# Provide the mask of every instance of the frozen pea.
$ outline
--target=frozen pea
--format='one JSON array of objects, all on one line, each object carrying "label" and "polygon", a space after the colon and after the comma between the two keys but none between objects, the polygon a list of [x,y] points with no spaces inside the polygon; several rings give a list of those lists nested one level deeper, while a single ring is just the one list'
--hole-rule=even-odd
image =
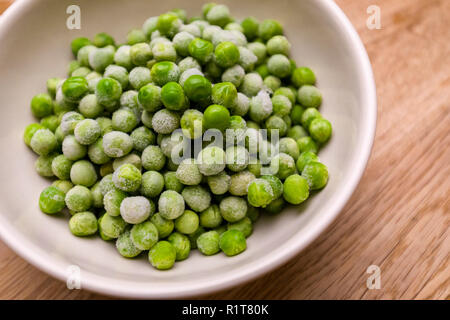
[{"label": "frozen pea", "polygon": [[274,200],[265,207],[264,210],[267,213],[274,215],[279,213],[283,210],[286,205],[286,200],[285,202],[284,198],[281,197]]},{"label": "frozen pea", "polygon": [[39,155],[47,155],[52,152],[57,148],[58,144],[55,135],[50,130],[46,129],[38,129],[33,135],[30,142],[30,145],[33,151]]},{"label": "frozen pea", "polygon": [[207,182],[210,189],[213,194],[220,195],[224,194],[229,190],[231,182],[231,177],[224,171],[223,171],[219,173],[220,174],[209,176],[207,178]]},{"label": "frozen pea", "polygon": [[332,133],[332,129],[331,124],[328,120],[321,118],[316,118],[311,121],[311,122],[309,126],[309,131],[311,135],[312,138],[316,141],[320,143],[324,143],[328,141],[330,138]]},{"label": "frozen pea", "polygon": [[88,56],[89,66],[94,70],[98,72],[103,72],[107,66],[113,63],[114,59],[115,49],[111,46],[107,46],[103,48],[96,48],[89,51]]},{"label": "frozen pea", "polygon": [[220,213],[219,207],[218,206],[214,204],[209,207],[201,212],[199,217],[200,219],[200,224],[202,227],[209,228],[215,228],[219,226],[222,223],[223,219]]},{"label": "frozen pea", "polygon": [[202,175],[199,170],[197,163],[194,159],[184,159],[180,164],[177,169],[176,172],[176,176],[180,182],[186,185],[198,185],[202,180]]},{"label": "frozen pea", "polygon": [[174,228],[174,221],[170,219],[166,219],[162,217],[160,213],[155,213],[152,217],[151,215],[150,221],[154,224],[158,231],[159,239],[163,239],[171,234]]},{"label": "frozen pea", "polygon": [[52,171],[55,176],[62,180],[66,180],[70,178],[70,173],[73,162],[63,155],[59,155],[54,158],[53,158],[51,166],[52,166]]},{"label": "frozen pea", "polygon": [[180,74],[182,74],[186,71],[190,69],[196,69],[200,71],[201,71],[201,67],[197,60],[189,56],[179,62],[178,65]]},{"label": "frozen pea", "polygon": [[133,226],[130,231],[130,237],[133,243],[138,249],[143,250],[149,250],[152,246],[156,244],[158,240],[158,230],[153,223],[149,221],[144,222],[140,223]]},{"label": "frozen pea", "polygon": [[250,100],[247,96],[240,92],[238,92],[237,97],[236,103],[235,104],[231,109],[231,111],[233,115],[244,116],[246,115],[249,109],[250,105]]},{"label": "frozen pea", "polygon": [[126,88],[128,86],[129,80],[128,76],[129,77],[127,69],[121,66],[115,65],[109,65],[105,70],[103,76],[117,80],[120,84],[122,88]]},{"label": "frozen pea", "polygon": [[[181,26],[180,28],[180,32],[178,33],[186,32],[195,37],[201,37],[202,33],[201,27],[199,25],[192,23],[188,24],[186,24]],[[174,40],[176,36],[176,34],[173,40],[175,42]]]},{"label": "frozen pea", "polygon": [[44,177],[51,177],[54,175],[52,169],[52,163],[53,159],[58,155],[54,153],[51,153],[53,154],[39,156],[35,162],[35,169],[39,175],[40,175]]},{"label": "frozen pea", "polygon": [[133,197],[128,197],[123,200],[120,205],[120,214],[125,222],[132,224],[137,224],[142,222],[146,220],[153,212],[151,212],[152,207],[148,199],[142,196],[135,196]]},{"label": "frozen pea", "polygon": [[257,221],[260,215],[259,209],[248,204],[247,216],[254,224]]},{"label": "frozen pea", "polygon": [[299,150],[300,153],[308,151],[315,153],[319,152],[318,151],[318,146],[310,136],[306,136],[297,140],[297,143]]},{"label": "frozen pea", "polygon": [[60,81],[61,83],[61,79],[57,77],[52,77],[54,78],[49,78],[46,83],[47,91],[50,96],[54,99],[56,94],[57,86],[58,88]]},{"label": "frozen pea", "polygon": [[285,137],[284,137],[279,140],[279,152],[285,153],[289,155],[296,161],[299,156],[299,151],[298,146],[296,142],[293,138]]},{"label": "frozen pea", "polygon": [[314,73],[310,68],[306,67],[299,67],[294,70],[291,77],[291,82],[298,88],[305,85],[314,85],[316,82],[316,78]]},{"label": "frozen pea", "polygon": [[143,250],[141,250],[135,246],[131,238],[131,234],[129,230],[127,230],[124,232],[117,238],[116,243],[116,248],[121,255],[127,258],[133,258],[139,255],[142,251]]},{"label": "frozen pea", "polygon": [[238,172],[243,170],[247,167],[249,159],[249,154],[245,147],[241,146],[235,146],[227,148],[226,152],[226,156],[227,168],[232,171],[234,172]]},{"label": "frozen pea", "polygon": [[27,126],[24,131],[23,138],[24,141],[27,146],[30,146],[31,140],[33,136],[37,131],[41,129],[45,129],[45,127],[38,123],[32,123]]},{"label": "frozen pea", "polygon": [[280,78],[284,78],[290,75],[292,70],[291,65],[289,60],[285,55],[279,54],[275,54],[268,59],[267,63],[268,69],[271,74]]},{"label": "frozen pea", "polygon": [[248,186],[252,181],[256,179],[255,175],[249,171],[248,170],[244,170],[231,176],[229,192],[233,195],[238,196],[243,196],[247,195],[247,190]]},{"label": "frozen pea", "polygon": [[272,97],[273,111],[276,115],[283,116],[289,115],[291,111],[292,107],[292,103],[291,102],[286,96],[282,95],[277,95]]},{"label": "frozen pea", "polygon": [[252,222],[248,217],[244,217],[244,218],[238,221],[233,223],[229,223],[227,227],[227,230],[236,230],[241,231],[246,238],[250,236],[252,233],[253,229]]},{"label": "frozen pea", "polygon": [[175,191],[171,190],[167,190],[162,193],[158,201],[158,205],[159,211],[162,217],[168,219],[175,219],[182,215],[184,211],[185,207],[185,202],[183,196]]},{"label": "frozen pea", "polygon": [[129,74],[129,82],[132,88],[136,89],[134,90],[139,90],[144,86],[152,81],[152,79],[150,69],[140,66],[141,67],[136,67],[131,70]]},{"label": "frozen pea", "polygon": [[200,138],[202,135],[204,130],[203,127],[203,113],[197,110],[193,109],[187,109],[183,114],[181,118],[180,123],[184,135],[189,138],[192,139]]},{"label": "frozen pea", "polygon": [[291,47],[291,45],[287,39],[287,38],[281,35],[277,35],[273,37],[267,42],[267,51],[270,55],[281,54],[286,55],[284,56],[289,56]]},{"label": "frozen pea", "polygon": [[200,212],[207,209],[210,205],[211,201],[211,195],[208,190],[201,186],[186,186],[181,193],[187,205],[193,210],[197,212]]},{"label": "frozen pea", "polygon": [[267,54],[267,49],[265,45],[263,43],[259,42],[252,42],[247,45],[247,47],[257,58],[256,64],[260,64],[264,62],[266,58]]},{"label": "frozen pea", "polygon": [[264,207],[268,205],[272,201],[274,197],[274,193],[272,188],[269,182],[263,179],[258,178],[254,180],[249,184],[247,198],[249,203],[254,207]]},{"label": "frozen pea", "polygon": [[87,211],[91,207],[93,203],[93,197],[91,191],[87,188],[80,185],[75,186],[66,193],[65,202],[68,209],[77,212]]},{"label": "frozen pea", "polygon": [[100,183],[98,182],[96,182],[91,188],[90,190],[92,194],[93,198],[93,206],[96,208],[103,208],[103,195],[100,188]]},{"label": "frozen pea", "polygon": [[169,172],[164,173],[164,185],[165,189],[169,190],[173,190],[179,193],[181,192],[184,186],[183,185],[176,176],[176,172],[172,171],[167,171]]},{"label": "frozen pea", "polygon": [[245,251],[246,247],[246,240],[244,234],[240,231],[235,229],[231,229],[226,231],[220,235],[219,242],[219,246],[222,251],[228,256],[233,256]]},{"label": "frozen pea", "polygon": [[154,83],[159,86],[162,86],[167,83],[173,81],[177,82],[180,76],[180,70],[176,64],[170,61],[161,61],[163,62],[158,62],[153,65],[151,69],[151,78]]},{"label": "frozen pea", "polygon": [[151,112],[155,112],[159,110],[162,106],[161,95],[161,88],[152,84],[148,84],[140,88],[137,98],[139,105],[145,110]]},{"label": "frozen pea", "polygon": [[147,38],[150,38],[151,34],[155,31],[157,30],[157,26],[158,16],[154,16],[156,17],[151,17],[147,19],[144,23],[142,27],[142,29],[145,34]]},{"label": "frozen pea", "polygon": [[133,165],[128,163],[122,165],[114,171],[113,178],[114,185],[119,189],[126,192],[133,192],[139,189],[141,185],[142,177],[140,170]]},{"label": "frozen pea", "polygon": [[315,161],[319,161],[319,160],[318,156],[315,153],[308,151],[301,153],[296,162],[296,166],[299,172],[301,173],[306,165],[307,164],[310,162]]},{"label": "frozen pea", "polygon": [[216,175],[217,174],[224,170],[226,163],[225,152],[221,148],[214,146],[204,148],[200,151],[197,157],[197,162],[199,170],[203,175],[208,176]]},{"label": "frozen pea", "polygon": [[53,186],[57,188],[65,193],[66,193],[74,186],[71,181],[67,180],[56,180],[52,183],[52,187]]},{"label": "frozen pea", "polygon": [[157,29],[161,34],[165,36],[172,37],[177,33],[179,29],[182,24],[182,20],[180,19],[178,15],[173,12],[167,12],[169,13],[162,14],[158,17],[157,24],[156,23]]},{"label": "frozen pea", "polygon": [[107,241],[113,240],[114,239],[110,237],[105,234],[104,233],[102,229],[102,221],[103,217],[107,214],[103,214],[98,218],[97,222],[98,226],[99,237],[100,236],[102,240]]},{"label": "frozen pea", "polygon": [[104,108],[103,106],[98,103],[97,98],[95,94],[88,94],[82,98],[79,104],[78,108],[80,112],[84,117],[89,118],[94,118],[98,116],[103,112]]},{"label": "frozen pea", "polygon": [[273,92],[274,91],[278,89],[281,85],[281,80],[277,77],[270,75],[266,77],[265,76],[263,83],[264,81],[264,85]]},{"label": "frozen pea", "polygon": [[74,214],[69,221],[69,226],[70,230],[74,235],[79,236],[88,236],[92,235],[96,233],[98,228],[97,223],[97,219],[95,215],[91,212],[86,211],[84,212],[79,212]]},{"label": "frozen pea", "polygon": [[175,221],[175,229],[179,232],[185,234],[191,234],[195,232],[199,226],[199,219],[198,215],[194,212],[190,210],[185,210],[182,215],[179,216]]},{"label": "frozen pea", "polygon": [[101,134],[102,136],[112,131],[113,131],[112,126],[112,121],[110,118],[104,117],[99,117],[95,119],[97,121],[101,128]]},{"label": "frozen pea", "polygon": [[233,107],[236,101],[237,97],[237,90],[235,86],[230,82],[221,82],[223,83],[218,83],[213,86],[212,89],[211,97],[214,104],[222,105],[223,106],[227,108],[229,108]]},{"label": "frozen pea", "polygon": [[116,170],[121,166],[124,164],[130,164],[134,166],[139,170],[141,170],[142,164],[141,166],[141,161],[140,157],[137,154],[131,153],[123,157],[114,159],[113,163],[112,163],[114,171],[115,170]]},{"label": "frozen pea", "polygon": [[149,260],[152,265],[156,268],[160,270],[166,270],[172,268],[175,262],[176,258],[176,250],[170,242],[166,241],[160,241],[150,249],[149,254]]},{"label": "frozen pea", "polygon": [[250,100],[249,115],[252,120],[258,123],[266,119],[272,114],[273,108],[272,102],[268,93],[262,90]]},{"label": "frozen pea", "polygon": [[308,108],[302,113],[301,122],[303,128],[309,129],[309,127],[311,123],[314,119],[320,118],[322,117],[319,111],[315,108]]},{"label": "frozen pea", "polygon": [[112,118],[112,126],[114,130],[120,131],[128,133],[132,131],[137,125],[138,124],[138,120],[136,116],[133,112],[128,109],[123,108],[118,110],[113,113]]},{"label": "frozen pea", "polygon": [[309,85],[303,85],[298,91],[298,100],[301,105],[307,108],[319,108],[322,102],[322,95],[320,91],[315,86]]},{"label": "frozen pea", "polygon": [[86,155],[87,151],[87,147],[79,143],[73,135],[69,135],[64,138],[62,145],[62,150],[65,157],[70,160],[74,161],[78,160],[82,158]]},{"label": "frozen pea", "polygon": [[296,173],[296,168],[294,159],[289,155],[285,153],[279,153],[273,157],[270,163],[271,171],[273,175],[274,173],[278,177],[283,180],[287,178],[289,176],[295,173]]},{"label": "frozen pea", "polygon": [[172,244],[176,251],[176,261],[181,261],[187,259],[189,255],[191,247],[189,238],[185,235],[178,232],[174,232],[169,236],[167,240]]},{"label": "frozen pea", "polygon": [[112,180],[112,173],[114,172],[112,172],[103,176],[99,183],[99,187],[103,195],[112,190],[115,189],[114,183]]},{"label": "frozen pea", "polygon": [[121,66],[127,69],[131,69],[132,65],[133,65],[131,61],[130,52],[131,46],[129,45],[124,45],[119,47],[116,51],[114,55],[114,63],[119,66]]},{"label": "frozen pea", "polygon": [[84,160],[80,160],[72,164],[70,171],[70,178],[72,182],[76,185],[82,185],[88,187],[92,186],[96,182],[97,178],[97,174],[94,167],[90,161]]},{"label": "frozen pea", "polygon": [[164,166],[166,162],[166,158],[163,153],[160,147],[152,145],[151,145],[147,147],[146,147],[143,152],[141,157],[142,165],[146,170],[152,170],[157,171],[161,170]]},{"label": "frozen pea", "polygon": [[54,186],[51,186],[44,189],[41,193],[39,199],[39,206],[41,211],[48,214],[54,214],[60,212],[65,206],[65,192]]},{"label": "frozen pea", "polygon": [[[104,204],[105,209],[108,215],[113,216],[119,216],[120,214],[120,207],[123,200],[127,197],[126,193],[118,189],[114,188],[112,188],[104,194],[103,202]],[[101,187],[102,192],[106,191],[102,185]]]},{"label": "frozen pea", "polygon": [[197,239],[196,244],[197,242],[197,247],[201,253],[207,256],[213,255],[219,252],[220,250],[219,243],[219,239],[220,237],[218,232],[216,231],[207,231],[209,232],[202,233]]},{"label": "frozen pea", "polygon": [[80,114],[76,112],[72,111],[66,113],[62,116],[60,126],[63,134],[66,135],[73,134],[76,126],[80,121],[84,120],[84,117]]},{"label": "frozen pea", "polygon": [[307,131],[301,126],[299,125],[295,125],[288,129],[287,133],[287,137],[289,137],[295,140],[296,141],[299,139],[308,135]]},{"label": "frozen pea", "polygon": [[77,141],[81,144],[85,145],[89,145],[93,143],[98,139],[101,134],[101,128],[99,124],[95,120],[91,119],[85,119],[78,122],[75,127],[74,131],[74,135]]},{"label": "frozen pea", "polygon": [[95,94],[97,98],[98,103],[99,103],[109,110],[115,110],[119,104],[119,102],[122,92],[122,88],[120,84],[117,80],[110,78],[102,78],[97,84],[95,90]]},{"label": "frozen pea", "polygon": [[280,23],[277,21],[273,19],[267,19],[263,21],[263,22],[259,24],[258,34],[261,39],[265,41],[266,41],[273,37],[277,35],[282,35],[283,33],[283,29]]},{"label": "frozen pea", "polygon": [[173,43],[171,42],[158,42],[152,46],[152,52],[153,56],[156,61],[171,61],[175,62],[177,59],[177,51]]},{"label": "frozen pea", "polygon": [[110,162],[104,163],[106,164],[101,165],[99,171],[101,176],[104,177],[108,175],[113,173],[114,171],[111,160]]},{"label": "frozen pea", "polygon": [[142,182],[140,191],[144,196],[152,198],[157,197],[161,193],[164,188],[164,179],[163,175],[156,171],[146,171],[142,176]]},{"label": "frozen pea", "polygon": [[112,131],[107,133],[103,137],[103,149],[106,154],[110,157],[115,158],[122,157],[129,153],[133,147],[133,142],[130,136],[124,132],[116,131]]},{"label": "frozen pea", "polygon": [[239,60],[239,64],[243,67],[246,72],[249,72],[253,70],[256,63],[257,63],[258,59],[256,55],[249,49],[245,47],[240,46],[239,49],[239,56],[240,56]]},{"label": "frozen pea", "polygon": [[152,58],[152,52],[150,47],[148,43],[138,43],[133,45],[132,45],[130,49],[130,59],[133,64],[139,66],[144,66],[147,62],[149,60]]},{"label": "frozen pea", "polygon": [[224,82],[228,82],[232,83],[235,87],[239,87],[242,83],[245,76],[245,72],[244,68],[240,65],[236,64],[236,65],[230,67],[226,69],[223,73],[220,79]]},{"label": "frozen pea", "polygon": [[247,210],[247,202],[242,198],[234,196],[230,196],[221,200],[219,206],[221,215],[226,221],[231,222],[235,222],[245,217]]},{"label": "frozen pea", "polygon": [[180,116],[176,113],[170,110],[166,109],[162,109],[155,113],[152,118],[152,127],[156,133],[167,134],[171,133],[180,126]]},{"label": "frozen pea", "polygon": [[280,197],[283,193],[283,184],[279,178],[275,176],[269,175],[265,175],[260,177],[262,178],[260,179],[266,180],[270,185],[272,189],[273,193],[273,199],[276,199]]},{"label": "frozen pea", "polygon": [[298,174],[295,174],[290,176],[285,180],[283,190],[283,196],[286,201],[292,204],[297,205],[306,200],[309,196],[309,187],[306,179]]},{"label": "frozen pea", "polygon": [[327,167],[323,164],[317,161],[311,161],[306,164],[302,171],[302,176],[306,179],[311,190],[318,190],[323,188],[327,184],[328,178],[328,171]]},{"label": "frozen pea", "polygon": [[59,117],[56,115],[50,115],[43,118],[42,118],[40,122],[42,126],[48,129],[53,132],[55,132],[60,123]]},{"label": "frozen pea", "polygon": [[111,159],[105,152],[103,148],[103,138],[100,138],[88,147],[88,156],[91,161],[96,164],[99,165],[105,164],[111,160]]},{"label": "frozen pea", "polygon": [[112,216],[108,214],[105,214],[102,218],[99,224],[99,227],[105,235],[112,239],[116,239],[125,231],[127,224],[122,218],[121,216]]}]

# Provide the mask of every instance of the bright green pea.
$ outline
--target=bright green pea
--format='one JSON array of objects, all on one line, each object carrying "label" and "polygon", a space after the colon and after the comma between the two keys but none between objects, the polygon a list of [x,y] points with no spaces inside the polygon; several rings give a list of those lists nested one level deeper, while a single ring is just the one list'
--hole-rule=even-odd
[{"label": "bright green pea", "polygon": [[298,125],[301,124],[301,120],[303,113],[305,109],[302,106],[298,105],[294,105],[291,110],[290,117],[294,125]]},{"label": "bright green pea", "polygon": [[233,223],[229,223],[227,227],[227,230],[237,230],[242,232],[246,238],[250,236],[252,234],[253,230],[252,222],[249,217],[244,217],[244,218],[238,221]]},{"label": "bright green pea", "polygon": [[297,174],[293,174],[286,179],[284,183],[283,196],[286,201],[292,204],[297,205],[301,203],[306,200],[309,196],[309,188],[307,180],[303,177]]},{"label": "bright green pea", "polygon": [[46,93],[42,93],[34,96],[31,101],[31,110],[34,116],[38,118],[42,118],[51,115],[53,112],[53,103],[52,99],[50,95]]},{"label": "bright green pea", "polygon": [[312,161],[307,163],[304,168],[302,172],[302,176],[306,179],[311,190],[317,190],[323,188],[327,184],[328,178],[328,171],[327,167],[323,164],[317,161]]},{"label": "bright green pea", "polygon": [[317,118],[321,118],[322,117],[319,111],[315,108],[308,108],[303,112],[301,120],[301,125],[302,123],[303,128],[308,128],[309,130],[309,127],[312,121]]},{"label": "bright green pea", "polygon": [[317,153],[318,151],[318,146],[310,136],[306,136],[297,140],[297,144],[299,148],[299,152],[301,153],[304,152],[309,151],[313,153]]},{"label": "bright green pea", "polygon": [[83,47],[87,45],[90,45],[91,43],[89,39],[85,37],[79,37],[72,40],[71,44],[71,48],[72,52],[74,55],[76,57],[79,50]]},{"label": "bright green pea", "polygon": [[157,269],[162,270],[166,270],[172,268],[176,260],[176,250],[174,246],[170,242],[166,241],[160,241],[150,249],[149,254],[149,262]]},{"label": "bright green pea", "polygon": [[223,68],[227,68],[232,66],[234,65],[239,61],[240,55],[239,51],[237,47],[234,43],[227,41],[220,43],[215,49],[215,61],[219,66]]},{"label": "bright green pea", "polygon": [[42,212],[49,214],[54,214],[60,212],[65,206],[65,193],[61,190],[54,186],[50,186],[43,190],[40,195],[39,200],[39,206]]},{"label": "bright green pea", "polygon": [[217,129],[223,131],[228,128],[230,121],[230,114],[227,108],[221,105],[211,105],[205,110],[203,118],[204,120],[204,125],[206,129]]},{"label": "bright green pea", "polygon": [[80,212],[76,213],[70,218],[69,223],[69,227],[71,232],[76,236],[88,236],[92,235],[96,233],[98,228],[97,219],[95,215],[91,212]]},{"label": "bright green pea", "polygon": [[24,141],[27,146],[30,146],[31,140],[33,136],[38,130],[45,129],[45,127],[38,123],[33,123],[31,124],[30,124],[25,128],[23,136]]},{"label": "bright green pea", "polygon": [[152,84],[148,84],[140,88],[137,98],[139,105],[145,110],[151,112],[155,112],[159,110],[162,106],[161,95],[161,88]]},{"label": "bright green pea", "polygon": [[211,96],[212,88],[211,82],[203,76],[199,75],[192,75],[185,81],[183,87],[187,97],[191,100],[195,102],[205,101]]},{"label": "bright green pea", "polygon": [[97,98],[98,103],[108,108],[112,108],[118,104],[120,97],[122,93],[122,88],[120,84],[117,80],[110,78],[103,78],[98,82],[95,90],[95,94]]},{"label": "bright green pea", "polygon": [[85,78],[81,77],[71,77],[64,81],[62,85],[62,92],[64,96],[64,98],[71,102],[76,102],[80,101],[83,96],[88,93],[89,89],[87,80]]},{"label": "bright green pea", "polygon": [[269,183],[272,188],[273,194],[274,194],[273,199],[276,199],[280,197],[283,193],[283,184],[279,178],[275,176],[271,175],[263,175],[265,176],[261,176],[261,179],[265,180]]},{"label": "bright green pea", "polygon": [[320,143],[324,143],[328,141],[331,136],[332,132],[332,128],[331,124],[328,120],[321,118],[316,118],[311,121],[311,122],[309,126],[309,131],[312,138],[316,141]]},{"label": "bright green pea", "polygon": [[319,160],[318,156],[315,153],[308,151],[304,152],[302,152],[298,158],[296,164],[298,171],[301,173],[306,165],[307,164],[310,162],[315,161],[319,161]]},{"label": "bright green pea", "polygon": [[241,253],[246,250],[246,240],[244,234],[238,230],[232,229],[226,231],[220,235],[219,242],[219,246],[222,251],[228,256],[233,256]]},{"label": "bright green pea", "polygon": [[176,261],[180,261],[184,260],[188,258],[190,252],[191,246],[189,238],[185,235],[178,232],[174,232],[169,236],[167,240],[172,244],[176,251]]},{"label": "bright green pea", "polygon": [[102,48],[109,45],[115,45],[115,41],[114,41],[113,37],[108,34],[104,32],[102,32],[95,35],[93,40],[92,41],[93,45],[97,47]]},{"label": "bright green pea", "polygon": [[170,61],[161,61],[163,62],[158,62],[153,65],[151,69],[151,78],[154,83],[159,86],[162,86],[169,82],[173,81],[177,82],[180,75],[179,67],[174,63]]},{"label": "bright green pea", "polygon": [[157,21],[157,26],[156,24],[157,29],[161,34],[162,35],[167,36],[171,38],[172,37],[178,32],[179,28],[181,25],[181,21],[178,16],[177,14],[169,12],[164,14],[160,15]]},{"label": "bright green pea", "polygon": [[298,88],[305,85],[314,85],[316,82],[316,77],[314,73],[310,68],[306,67],[299,67],[294,70],[291,77],[291,82]]},{"label": "bright green pea", "polygon": [[185,108],[187,104],[187,100],[182,87],[176,82],[168,82],[162,87],[161,92],[161,98],[162,102],[166,108],[177,111],[181,110]]},{"label": "bright green pea", "polygon": [[249,184],[247,198],[249,203],[254,207],[264,207],[270,203],[274,198],[274,193],[272,188],[269,182],[263,179],[255,179]]},{"label": "bright green pea", "polygon": [[213,103],[218,104],[216,105],[221,105],[229,109],[230,109],[236,104],[237,96],[237,90],[235,86],[230,82],[221,82],[223,83],[218,83],[213,86],[212,91],[212,97]]},{"label": "bright green pea", "polygon": [[212,58],[213,54],[214,48],[213,44],[209,41],[199,38],[195,38],[197,39],[192,40],[188,47],[190,55],[197,60],[202,64],[205,64]]},{"label": "bright green pea", "polygon": [[243,27],[243,32],[246,37],[249,41],[251,41],[258,37],[258,35],[259,23],[257,19],[253,17],[246,17],[241,23],[242,29]]},{"label": "bright green pea", "polygon": [[258,34],[261,39],[265,41],[267,41],[271,38],[277,35],[282,35],[283,33],[283,28],[279,22],[275,20],[271,19],[266,19],[259,25]]}]

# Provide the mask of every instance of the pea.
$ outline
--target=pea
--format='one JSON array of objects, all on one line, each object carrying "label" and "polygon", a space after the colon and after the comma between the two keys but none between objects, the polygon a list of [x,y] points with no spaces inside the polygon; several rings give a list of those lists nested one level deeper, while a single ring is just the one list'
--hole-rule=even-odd
[{"label": "pea", "polygon": [[168,82],[162,87],[161,92],[161,100],[164,105],[167,109],[178,111],[184,109],[187,104],[187,100],[182,87],[176,82]]},{"label": "pea", "polygon": [[150,249],[149,254],[149,261],[155,268],[160,270],[164,270],[172,268],[176,260],[177,253],[175,248],[170,242],[166,241],[160,241]]},{"label": "pea", "polygon": [[218,65],[223,68],[227,68],[232,66],[234,65],[239,61],[240,55],[239,51],[237,47],[234,43],[227,41],[220,43],[215,49],[215,60]]},{"label": "pea", "polygon": [[203,76],[199,75],[192,75],[185,81],[183,87],[187,97],[191,100],[195,102],[199,102],[207,100],[211,96],[212,88],[211,82]]},{"label": "pea", "polygon": [[246,250],[246,240],[244,234],[238,230],[232,229],[226,231],[220,235],[219,242],[219,246],[222,251],[228,256],[233,256],[241,253]]},{"label": "pea", "polygon": [[61,190],[53,186],[50,186],[43,190],[40,195],[39,202],[39,206],[42,212],[49,214],[54,214],[60,212],[65,206],[65,193]]},{"label": "pea", "polygon": [[224,131],[229,126],[230,120],[230,114],[227,108],[221,105],[211,105],[205,110],[203,120],[204,118],[204,125],[206,129],[218,129]]},{"label": "pea", "polygon": [[188,48],[189,52],[190,55],[202,64],[205,64],[212,58],[213,54],[214,48],[213,44],[209,41],[199,38],[195,38],[195,39],[191,41]]}]

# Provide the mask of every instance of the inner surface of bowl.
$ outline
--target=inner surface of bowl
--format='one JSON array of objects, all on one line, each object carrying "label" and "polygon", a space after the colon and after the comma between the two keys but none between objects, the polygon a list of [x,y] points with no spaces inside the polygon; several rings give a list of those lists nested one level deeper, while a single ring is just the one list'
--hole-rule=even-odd
[{"label": "inner surface of bowl", "polygon": [[254,233],[247,241],[248,249],[242,254],[230,259],[221,254],[209,257],[202,256],[195,250],[187,260],[176,264],[172,270],[163,272],[152,269],[145,255],[135,260],[125,259],[118,254],[113,244],[105,242],[99,238],[85,239],[72,236],[68,228],[67,217],[56,217],[41,213],[38,207],[39,193],[51,182],[38,176],[34,169],[35,156],[22,142],[22,134],[26,125],[35,121],[30,113],[29,103],[34,94],[45,92],[45,81],[53,76],[66,77],[67,64],[72,58],[69,41],[78,36],[92,37],[101,30],[112,34],[118,42],[124,41],[127,32],[132,28],[141,27],[146,18],[157,15],[174,8],[185,8],[190,15],[199,15],[203,1],[147,0],[128,1],[116,0],[76,1],[81,9],[81,30],[69,30],[66,26],[66,9],[72,1],[25,1],[6,14],[0,30],[0,90],[1,122],[0,146],[2,151],[0,221],[0,233],[4,240],[20,254],[42,269],[63,280],[71,272],[69,266],[76,265],[81,269],[81,286],[110,294],[140,297],[172,297],[202,293],[232,285],[255,276],[281,263],[312,241],[336,215],[353,190],[365,165],[370,148],[374,124],[374,102],[371,75],[364,52],[355,33],[349,33],[349,25],[343,24],[343,14],[327,1],[256,0],[236,1],[225,1],[234,16],[240,18],[251,15],[259,19],[272,18],[281,21],[292,46],[292,56],[299,66],[308,66],[315,71],[324,99],[320,111],[333,124],[333,138],[319,153],[320,160],[328,166],[330,174],[329,182],[325,189],[313,195],[302,206],[289,208],[277,216],[263,217],[255,224]]}]

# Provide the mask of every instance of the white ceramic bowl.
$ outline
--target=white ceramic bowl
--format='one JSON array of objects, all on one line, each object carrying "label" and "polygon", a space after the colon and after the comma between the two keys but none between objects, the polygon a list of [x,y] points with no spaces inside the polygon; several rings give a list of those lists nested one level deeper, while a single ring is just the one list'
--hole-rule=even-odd
[{"label": "white ceramic bowl", "polygon": [[140,26],[147,17],[157,15],[176,7],[186,8],[190,14],[198,14],[203,1],[155,0],[124,1],[116,0],[76,1],[81,8],[82,30],[67,30],[66,25],[66,9],[73,1],[25,0],[15,2],[0,19],[0,104],[1,108],[0,129],[1,167],[0,237],[15,251],[35,266],[61,280],[66,281],[70,266],[75,265],[80,267],[82,288],[117,296],[144,298],[170,298],[192,296],[230,287],[254,278],[286,262],[309,244],[332,222],[351,195],[360,180],[370,153],[376,124],[376,92],[371,67],[365,50],[352,25],[334,2],[326,0],[264,0],[224,1],[238,18],[252,15],[262,19],[271,17],[281,21],[293,46],[293,56],[300,65],[306,65],[315,70],[324,99],[320,112],[332,122],[334,133],[330,142],[320,153],[320,158],[329,167],[330,177],[327,187],[298,208],[290,209],[275,217],[264,217],[256,224],[254,233],[248,240],[248,249],[242,254],[230,259],[221,254],[206,258],[195,251],[188,260],[176,264],[172,270],[163,272],[152,269],[145,257],[135,260],[123,259],[116,251],[114,246],[99,239],[85,239],[71,236],[66,219],[42,214],[37,207],[40,191],[50,183],[36,174],[33,164],[36,157],[22,142],[23,127],[34,120],[30,113],[29,102],[33,95],[44,91],[47,78],[55,76],[64,77],[71,54],[69,47],[71,39],[83,35],[90,37],[101,31],[110,32],[118,41],[123,41],[128,30]]}]

